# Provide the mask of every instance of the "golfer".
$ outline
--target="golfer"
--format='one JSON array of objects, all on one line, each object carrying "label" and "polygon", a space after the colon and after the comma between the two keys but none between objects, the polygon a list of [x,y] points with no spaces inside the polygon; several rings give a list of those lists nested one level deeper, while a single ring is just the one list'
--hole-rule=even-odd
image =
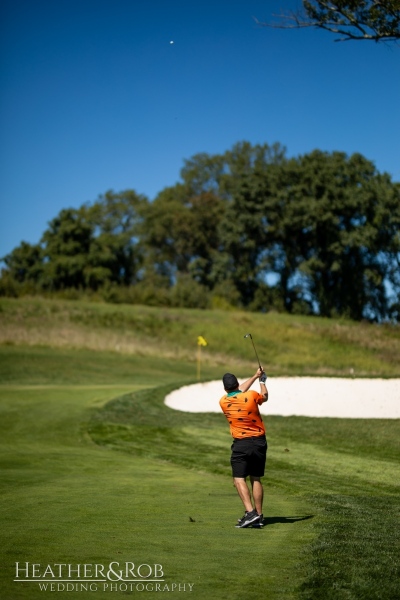
[{"label": "golfer", "polygon": [[[243,503],[246,514],[238,522],[236,527],[242,528],[251,525],[263,525],[263,517],[262,509],[263,501],[263,487],[260,479],[264,475],[267,447],[265,428],[259,410],[259,406],[268,400],[268,391],[265,384],[267,377],[262,368],[259,368],[255,375],[240,385],[235,375],[227,372],[223,377],[223,384],[226,394],[220,399],[220,405],[228,421],[233,439],[231,459],[232,473],[234,484]],[[261,393],[249,390],[258,377]],[[246,477],[250,476],[251,494],[248,487]]]}]

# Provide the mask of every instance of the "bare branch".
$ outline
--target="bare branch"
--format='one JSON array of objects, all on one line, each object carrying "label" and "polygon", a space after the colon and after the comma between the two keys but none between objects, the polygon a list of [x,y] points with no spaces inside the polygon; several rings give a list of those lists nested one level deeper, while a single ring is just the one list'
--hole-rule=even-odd
[{"label": "bare branch", "polygon": [[274,20],[270,22],[262,22],[253,16],[256,23],[261,26],[278,29],[297,29],[309,27],[319,28],[343,36],[335,41],[357,40],[394,41],[400,39],[400,0],[359,0],[355,4],[354,0],[303,0],[303,9],[299,11],[292,11],[272,16]]}]

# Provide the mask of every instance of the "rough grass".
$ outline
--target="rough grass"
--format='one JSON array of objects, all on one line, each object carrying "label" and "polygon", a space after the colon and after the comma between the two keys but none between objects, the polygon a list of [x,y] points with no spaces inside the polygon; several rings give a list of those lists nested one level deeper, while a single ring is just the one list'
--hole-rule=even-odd
[{"label": "rough grass", "polygon": [[311,559],[306,572],[307,576],[300,587],[300,597],[305,600],[339,600],[343,599],[358,600],[396,600],[399,596],[400,564],[400,537],[398,527],[400,513],[398,496],[378,496],[361,492],[357,495],[327,494],[314,496],[312,503],[322,511],[322,518],[314,525],[319,535],[307,551]]},{"label": "rough grass", "polygon": [[227,312],[216,310],[172,309],[31,298],[0,299],[0,343],[8,345],[44,345],[54,347],[79,348],[145,356],[156,355],[195,363],[197,354],[197,335],[204,335],[209,344],[202,352],[203,364],[224,365],[228,363],[246,372],[255,362],[251,341],[242,338],[249,330],[253,335],[262,363],[274,374],[294,374],[376,376],[400,376],[400,329],[398,325],[379,325],[313,317],[294,316],[272,313]]}]

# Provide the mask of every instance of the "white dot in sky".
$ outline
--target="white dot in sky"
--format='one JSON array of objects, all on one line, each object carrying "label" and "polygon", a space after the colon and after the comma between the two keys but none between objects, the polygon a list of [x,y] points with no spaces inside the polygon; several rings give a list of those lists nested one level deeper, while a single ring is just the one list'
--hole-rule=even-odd
[{"label": "white dot in sky", "polygon": [[174,41],[172,40],[168,43],[173,44],[174,44]]}]

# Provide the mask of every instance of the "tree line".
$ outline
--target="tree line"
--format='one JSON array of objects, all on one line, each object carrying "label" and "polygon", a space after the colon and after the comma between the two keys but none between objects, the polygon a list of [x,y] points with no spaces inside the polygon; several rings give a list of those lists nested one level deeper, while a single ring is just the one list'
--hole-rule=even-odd
[{"label": "tree line", "polygon": [[62,210],[49,224],[38,244],[23,242],[5,257],[0,282],[0,294],[14,296],[30,293],[98,295],[107,300],[172,306],[241,308],[258,311],[278,310],[283,312],[348,317],[352,319],[400,320],[400,184],[393,182],[388,174],[378,172],[373,163],[360,154],[316,151],[289,159],[283,146],[240,142],[221,155],[198,154],[185,161],[178,184],[162,190],[153,201],[134,191],[107,192],[92,203]]}]

